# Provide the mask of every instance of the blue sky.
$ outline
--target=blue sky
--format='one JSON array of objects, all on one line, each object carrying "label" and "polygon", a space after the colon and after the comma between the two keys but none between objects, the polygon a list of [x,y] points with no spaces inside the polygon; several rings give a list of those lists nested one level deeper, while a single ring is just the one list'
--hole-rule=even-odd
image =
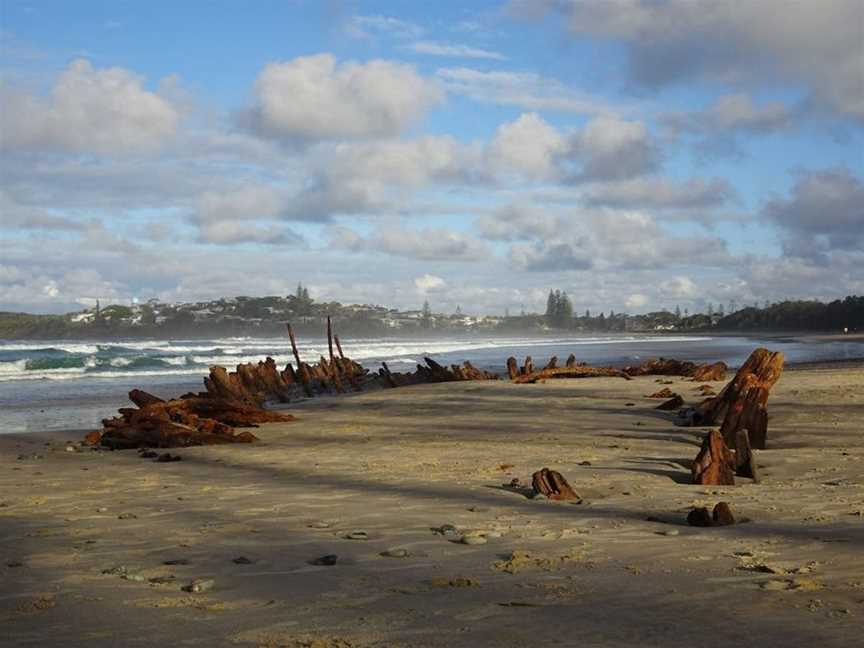
[{"label": "blue sky", "polygon": [[549,288],[565,289],[578,309],[632,311],[797,298],[828,299],[864,291],[864,4],[857,0],[802,3],[792,13],[786,0],[698,3],[685,0],[534,1],[457,3],[333,2],[0,2],[0,309],[56,313],[102,302],[153,299],[189,301],[242,294],[287,294],[302,280],[316,298],[415,308],[427,298],[436,310],[495,313],[522,308],[542,310]]}]

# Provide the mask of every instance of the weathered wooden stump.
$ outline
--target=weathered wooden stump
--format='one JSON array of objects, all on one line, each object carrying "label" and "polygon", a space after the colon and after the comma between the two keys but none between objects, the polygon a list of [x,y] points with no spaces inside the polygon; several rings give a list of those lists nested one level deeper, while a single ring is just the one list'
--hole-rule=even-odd
[{"label": "weathered wooden stump", "polygon": [[779,378],[783,370],[784,356],[779,352],[771,352],[763,348],[757,348],[750,356],[734,377],[716,397],[698,407],[692,422],[697,425],[715,425],[722,421],[721,432],[727,444],[734,448],[738,429],[747,429],[749,433],[749,440],[753,448],[765,449],[767,440],[767,402],[770,390]]},{"label": "weathered wooden stump", "polygon": [[518,376],[520,372],[517,360],[512,356],[507,359],[506,367],[507,366],[508,379],[512,380]]},{"label": "weathered wooden stump", "polygon": [[581,499],[573,490],[567,481],[559,472],[551,470],[547,468],[543,468],[532,475],[532,485],[535,493],[543,495],[549,499],[556,500],[577,500]]},{"label": "weathered wooden stump", "polygon": [[690,377],[692,381],[700,382],[711,381],[719,381],[725,379],[728,366],[723,362],[716,362],[711,364],[700,365],[693,371]]},{"label": "weathered wooden stump", "polygon": [[699,452],[692,465],[691,472],[694,484],[711,485],[734,485],[734,458],[732,453],[726,445],[720,432],[712,429],[705,438]]}]

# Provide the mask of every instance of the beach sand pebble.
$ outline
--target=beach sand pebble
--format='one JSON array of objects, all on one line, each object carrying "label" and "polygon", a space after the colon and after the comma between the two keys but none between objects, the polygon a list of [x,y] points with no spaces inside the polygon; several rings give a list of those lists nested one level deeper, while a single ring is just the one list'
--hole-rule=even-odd
[{"label": "beach sand pebble", "polygon": [[408,551],[404,549],[400,548],[392,548],[394,549],[389,549],[379,554],[386,557],[399,558],[404,558],[410,555]]},{"label": "beach sand pebble", "polygon": [[194,579],[191,583],[183,588],[184,591],[195,593],[200,593],[208,591],[214,588],[215,584],[215,580],[211,579]]}]

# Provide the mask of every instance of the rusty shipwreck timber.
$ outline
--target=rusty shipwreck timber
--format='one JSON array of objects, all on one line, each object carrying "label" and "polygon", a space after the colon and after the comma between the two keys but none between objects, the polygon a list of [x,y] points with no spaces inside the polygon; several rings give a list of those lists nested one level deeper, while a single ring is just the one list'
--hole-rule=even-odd
[{"label": "rusty shipwreck timber", "polygon": [[[271,356],[256,363],[238,364],[232,372],[221,366],[212,366],[203,381],[204,391],[166,400],[140,390],[132,390],[128,395],[135,407],[122,407],[115,418],[103,419],[103,430],[87,435],[88,443],[114,449],[155,447],[164,448],[218,444],[255,442],[257,437],[245,428],[253,428],[263,423],[293,421],[294,417],[283,410],[267,410],[267,403],[286,404],[303,398],[444,382],[500,380],[499,374],[474,367],[470,362],[445,366],[428,357],[411,372],[392,372],[384,361],[376,373],[347,357],[328,317],[326,327],[328,355],[311,364],[303,361],[293,329],[288,322],[286,329],[294,360],[281,370]],[[782,372],[783,355],[757,349],[721,393],[689,411],[688,425],[720,425],[725,444],[731,448],[747,443],[741,454],[749,456],[750,446],[764,449],[767,432],[767,393]],[[507,376],[512,384],[534,384],[560,378],[615,377],[630,380],[635,376],[660,375],[678,375],[702,382],[724,379],[727,368],[723,362],[699,365],[689,362],[660,358],[622,369],[586,366],[571,353],[562,367],[554,355],[538,370],[529,355],[521,364],[512,356],[506,361]],[[650,397],[673,397],[657,409],[677,409],[684,405],[681,397],[664,389]]]}]

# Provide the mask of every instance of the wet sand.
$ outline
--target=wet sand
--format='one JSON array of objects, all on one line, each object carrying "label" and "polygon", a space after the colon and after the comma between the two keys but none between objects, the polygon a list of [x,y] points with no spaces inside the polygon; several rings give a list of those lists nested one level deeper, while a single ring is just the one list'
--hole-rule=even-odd
[{"label": "wet sand", "polygon": [[[245,645],[332,648],[387,646],[727,646],[731,645],[846,646],[860,644],[864,595],[864,364],[786,371],[769,401],[769,450],[758,452],[763,482],[718,488],[689,485],[689,467],[705,430],[679,427],[645,395],[662,387],[657,378],[561,380],[538,385],[450,383],[315,400],[291,406],[299,421],[260,428],[260,445],[181,449],[182,462],[154,463],[133,452],[67,452],[65,441],[81,434],[0,435],[0,622],[5,646]],[[542,466],[561,471],[583,499],[579,504],[531,499],[500,487],[517,476],[524,482]],[[692,528],[683,521],[689,509],[726,500],[745,522],[724,528]],[[691,404],[698,402],[695,383],[675,378],[669,386]],[[212,589],[197,594],[181,590],[195,579],[212,579]],[[325,555],[338,555],[335,565],[310,564]]]}]

